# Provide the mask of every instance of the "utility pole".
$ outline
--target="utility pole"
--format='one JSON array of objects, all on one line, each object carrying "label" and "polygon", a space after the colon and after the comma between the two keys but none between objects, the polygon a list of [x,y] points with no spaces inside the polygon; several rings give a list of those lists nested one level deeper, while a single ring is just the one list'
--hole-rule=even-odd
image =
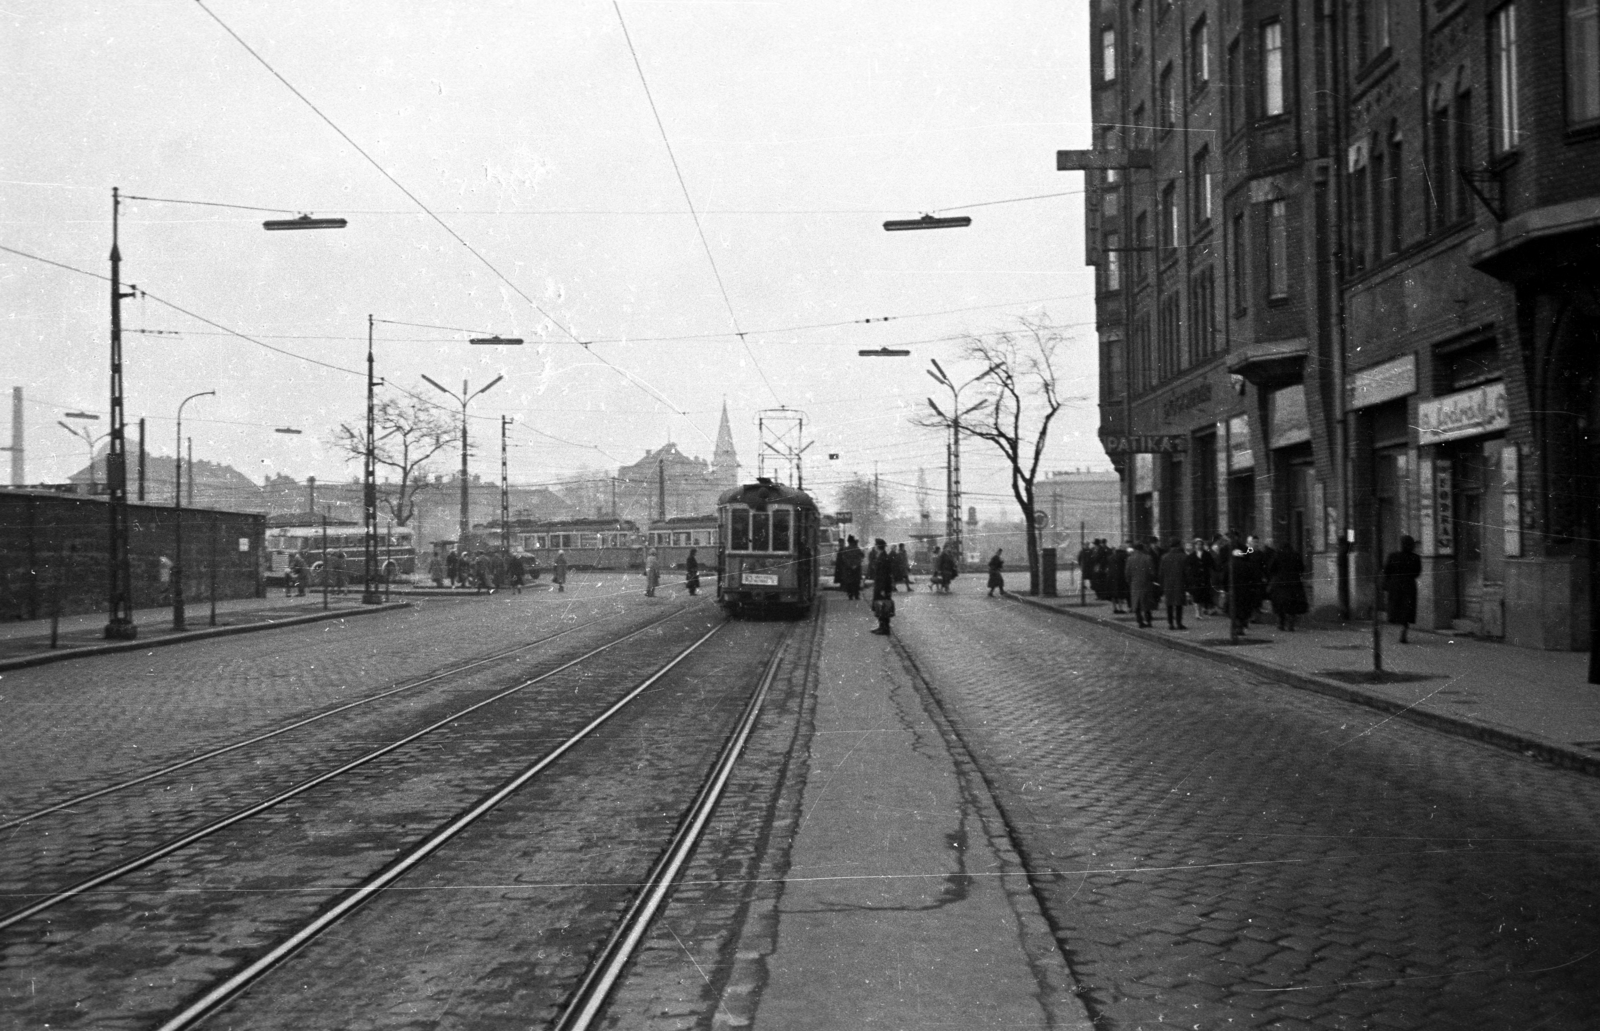
[{"label": "utility pole", "polygon": [[12,486],[23,486],[25,482],[24,453],[23,387],[18,386],[13,388],[12,432],[10,447],[2,449],[11,452],[11,466],[10,481]]},{"label": "utility pole", "polygon": [[475,392],[469,393],[468,381],[464,378],[461,394],[457,395],[426,375],[421,376],[425,381],[461,404],[461,449],[459,542],[464,543],[470,530],[468,486],[468,442],[467,411],[470,400],[486,392],[505,377],[502,373]]},{"label": "utility pole", "polygon": [[119,189],[113,187],[113,240],[110,255],[111,276],[110,435],[107,458],[109,529],[108,567],[109,585],[109,618],[103,634],[108,639],[134,640],[138,633],[132,617],[131,564],[129,553],[123,383],[121,301],[136,294],[136,288],[124,293],[121,286],[118,235]]},{"label": "utility pole", "polygon": [[147,456],[146,441],[146,419],[142,416],[139,421],[138,487],[138,499],[142,504],[146,499],[146,460]]},{"label": "utility pole", "polygon": [[502,529],[502,548],[504,555],[509,556],[509,493],[507,451],[507,429],[512,417],[501,415],[501,471],[500,518]]},{"label": "utility pole", "polygon": [[377,527],[377,495],[375,463],[375,389],[376,385],[373,342],[374,318],[369,312],[366,378],[366,427],[363,480],[364,536],[364,570],[362,604],[380,604],[382,599],[375,586],[373,578],[378,568]]}]

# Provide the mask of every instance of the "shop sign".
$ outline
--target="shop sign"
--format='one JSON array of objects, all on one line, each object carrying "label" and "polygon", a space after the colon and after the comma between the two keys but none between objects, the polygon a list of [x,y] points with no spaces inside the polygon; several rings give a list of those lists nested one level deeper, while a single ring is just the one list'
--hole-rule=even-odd
[{"label": "shop sign", "polygon": [[1452,476],[1450,462],[1425,459],[1419,462],[1418,476],[1419,480],[1418,510],[1421,554],[1425,556],[1449,556],[1454,554]]},{"label": "shop sign", "polygon": [[1253,452],[1251,448],[1248,415],[1240,415],[1229,419],[1227,436],[1229,461],[1229,470],[1234,471],[1253,469],[1254,465]]},{"label": "shop sign", "polygon": [[1505,430],[1510,424],[1504,381],[1463,391],[1419,403],[1417,420],[1419,445],[1428,445]]},{"label": "shop sign", "polygon": [[1410,395],[1416,392],[1416,363],[1414,354],[1401,357],[1352,374],[1346,384],[1347,409],[1356,410]]},{"label": "shop sign", "polygon": [[1310,440],[1310,426],[1304,384],[1297,384],[1273,392],[1268,396],[1269,448],[1280,448]]},{"label": "shop sign", "polygon": [[1213,387],[1211,381],[1207,380],[1183,389],[1165,398],[1161,403],[1161,418],[1164,423],[1170,423],[1179,417],[1211,402],[1213,395]]},{"label": "shop sign", "polygon": [[1102,442],[1105,452],[1109,455],[1123,454],[1176,453],[1188,452],[1189,440],[1187,434],[1147,434],[1102,437]]},{"label": "shop sign", "polygon": [[1519,557],[1522,553],[1521,495],[1520,488],[1520,452],[1517,445],[1509,444],[1502,447],[1501,453],[1502,493],[1502,520],[1504,531],[1504,552],[1507,557]]}]

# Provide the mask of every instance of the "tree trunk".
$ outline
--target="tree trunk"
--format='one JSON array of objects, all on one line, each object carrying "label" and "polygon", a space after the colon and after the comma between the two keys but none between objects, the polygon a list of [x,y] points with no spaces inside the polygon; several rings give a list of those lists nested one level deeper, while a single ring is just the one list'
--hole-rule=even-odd
[{"label": "tree trunk", "polygon": [[1029,595],[1038,597],[1041,593],[1041,573],[1037,531],[1034,525],[1034,510],[1031,505],[1023,506],[1023,513],[1030,586]]}]

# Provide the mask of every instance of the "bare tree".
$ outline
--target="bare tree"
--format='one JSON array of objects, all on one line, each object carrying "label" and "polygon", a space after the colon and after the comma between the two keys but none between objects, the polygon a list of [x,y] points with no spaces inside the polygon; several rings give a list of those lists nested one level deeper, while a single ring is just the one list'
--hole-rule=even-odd
[{"label": "bare tree", "polygon": [[1055,364],[1058,347],[1069,338],[1047,321],[1022,318],[1018,330],[964,338],[960,355],[973,364],[988,367],[973,384],[980,393],[978,402],[962,411],[945,412],[929,398],[930,413],[919,418],[917,424],[947,431],[956,425],[961,435],[989,441],[1002,453],[1010,467],[1010,485],[1027,529],[1026,538],[1031,595],[1041,592],[1035,485],[1052,421],[1070,399],[1059,394]]},{"label": "bare tree", "polygon": [[[375,438],[374,455],[376,465],[393,471],[395,482],[378,484],[380,504],[387,509],[396,525],[406,526],[415,513],[415,493],[428,483],[428,462],[435,454],[460,440],[456,421],[437,407],[409,394],[401,397],[387,396],[376,399],[374,407]],[[328,441],[329,445],[345,453],[348,461],[364,460],[366,445],[364,430],[341,424]]]},{"label": "bare tree", "polygon": [[838,487],[835,494],[838,510],[852,512],[852,523],[860,540],[867,541],[881,533],[888,520],[894,517],[897,507],[894,497],[889,493],[881,491],[875,479],[858,476]]}]

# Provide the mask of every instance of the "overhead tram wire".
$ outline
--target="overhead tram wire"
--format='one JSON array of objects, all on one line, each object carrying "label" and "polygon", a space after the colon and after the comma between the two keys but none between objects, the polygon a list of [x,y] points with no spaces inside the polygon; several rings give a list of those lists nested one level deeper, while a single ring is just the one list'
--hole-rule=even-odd
[{"label": "overhead tram wire", "polygon": [[783,401],[772,385],[760,363],[751,349],[745,332],[741,328],[705,233],[664,126],[617,0],[613,0],[613,5],[651,110],[707,258],[723,299],[736,335],[767,388],[777,402],[782,405]]},{"label": "overhead tram wire", "polygon": [[531,297],[378,162],[247,43],[201,0],[195,0],[196,4],[259,63],[392,184],[463,247],[543,317],[604,364],[666,405],[675,413],[687,416],[671,400],[594,351],[588,342],[581,339],[560,320],[545,310]]}]

